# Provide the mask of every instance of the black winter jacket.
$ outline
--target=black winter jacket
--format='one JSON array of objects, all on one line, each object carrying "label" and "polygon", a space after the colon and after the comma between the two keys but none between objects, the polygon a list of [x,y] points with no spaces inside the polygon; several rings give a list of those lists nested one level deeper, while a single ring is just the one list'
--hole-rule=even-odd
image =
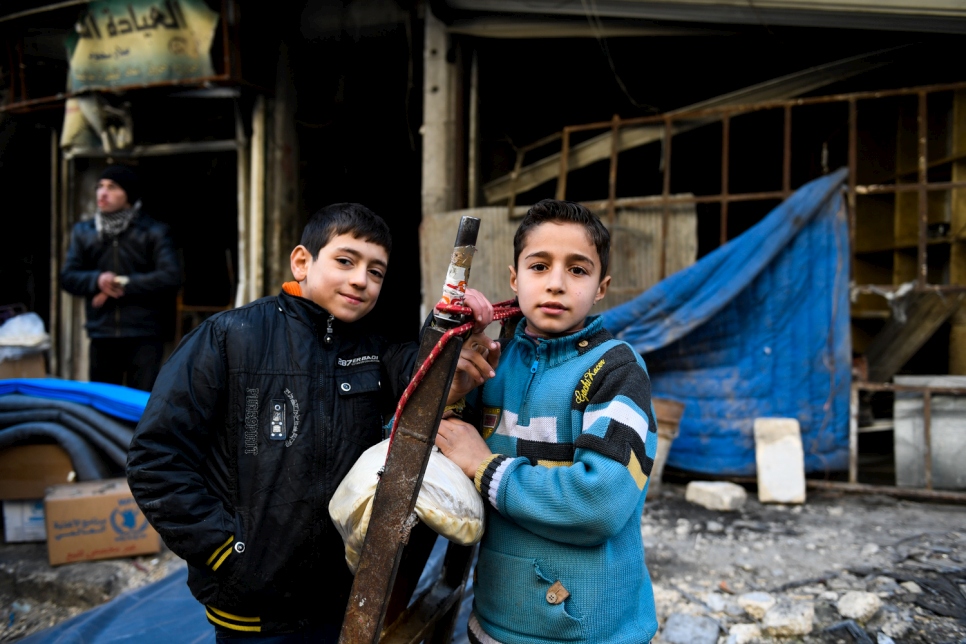
[{"label": "black winter jacket", "polygon": [[[98,239],[94,218],[79,222],[73,228],[68,252],[60,277],[63,288],[69,293],[86,298],[86,328],[91,338],[154,336],[165,336],[167,316],[171,315],[174,297],[181,282],[181,272],[178,257],[167,225],[157,221],[144,214],[138,214],[125,231],[115,237],[103,240]],[[99,291],[97,276],[106,271],[130,277],[130,282],[124,287],[125,295],[118,299],[111,298],[100,308],[92,307],[92,299]]]},{"label": "black winter jacket", "polygon": [[363,451],[382,439],[382,410],[390,411],[408,382],[418,347],[414,344],[388,346],[381,338],[366,334],[358,324],[343,324],[311,301],[283,293],[213,316],[185,337],[161,371],[130,447],[127,476],[136,501],[170,549],[189,563],[189,585],[196,598],[205,605],[209,621],[226,628],[269,633],[301,629],[312,623],[341,624],[352,581],[341,539],[328,514],[328,503],[335,489]]}]

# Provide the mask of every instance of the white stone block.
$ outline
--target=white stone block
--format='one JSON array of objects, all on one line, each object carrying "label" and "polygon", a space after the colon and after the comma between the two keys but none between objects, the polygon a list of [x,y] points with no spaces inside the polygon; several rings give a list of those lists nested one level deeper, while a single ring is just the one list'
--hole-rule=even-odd
[{"label": "white stone block", "polygon": [[755,624],[749,624],[736,624],[731,626],[726,643],[729,644],[753,644],[760,641],[761,637],[761,630],[759,626]]},{"label": "white stone block", "polygon": [[750,616],[757,620],[761,620],[769,609],[773,607],[776,603],[775,597],[766,592],[752,592],[740,595],[737,600],[740,607]]},{"label": "white stone block", "polygon": [[814,618],[814,606],[812,602],[801,602],[779,603],[767,611],[762,621],[762,628],[765,633],[774,637],[790,637],[806,635],[812,631]]},{"label": "white stone block", "polygon": [[725,511],[730,511],[738,509],[743,506],[747,498],[747,494],[744,488],[734,483],[723,481],[692,481],[686,487],[686,500],[690,502],[712,510]]},{"label": "white stone block", "polygon": [[805,503],[805,486],[804,454],[799,423],[796,419],[784,418],[755,418],[754,425],[758,489],[759,501],[763,503]]},{"label": "white stone block", "polygon": [[878,611],[881,606],[881,600],[876,594],[862,591],[849,591],[842,596],[838,601],[836,605],[839,612],[843,617],[856,620],[863,623],[867,621]]}]

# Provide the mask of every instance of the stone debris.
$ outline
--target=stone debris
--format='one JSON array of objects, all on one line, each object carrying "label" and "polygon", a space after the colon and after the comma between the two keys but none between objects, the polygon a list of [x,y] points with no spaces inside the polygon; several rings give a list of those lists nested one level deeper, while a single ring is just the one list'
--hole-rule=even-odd
[{"label": "stone debris", "polygon": [[761,628],[756,624],[742,623],[731,626],[726,642],[726,644],[755,644],[761,640],[762,636]]},{"label": "stone debris", "polygon": [[[660,629],[653,644],[664,644],[669,617],[676,614],[711,618],[719,627],[717,644],[824,644],[828,642],[907,643],[946,642],[966,644],[966,619],[957,617],[966,605],[966,507],[824,492],[814,492],[804,506],[761,504],[753,494],[743,506],[731,511],[714,511],[686,501],[685,487],[667,484],[657,498],[648,500],[642,524],[648,568],[653,582]],[[880,604],[870,616],[845,617],[838,604],[851,592]]]},{"label": "stone debris", "polygon": [[722,481],[692,481],[687,485],[685,497],[687,501],[711,510],[724,511],[730,511],[737,510],[743,506],[747,499],[747,493],[744,488],[734,483]]},{"label": "stone debris", "polygon": [[754,423],[754,431],[758,495],[759,501],[763,503],[804,503],[806,496],[804,454],[799,423],[795,418],[755,418]]},{"label": "stone debris", "polygon": [[849,591],[842,596],[836,604],[838,612],[844,617],[849,619],[853,619],[861,623],[868,621],[881,607],[881,599],[875,594],[869,592],[857,591]]},{"label": "stone debris", "polygon": [[711,618],[681,613],[674,613],[668,617],[661,632],[661,642],[668,644],[717,644],[719,629],[717,622]]},{"label": "stone debris", "polygon": [[762,620],[762,631],[771,636],[780,637],[800,636],[811,633],[815,616],[814,604],[810,601],[783,601],[776,604],[766,612]]},{"label": "stone debris", "polygon": [[744,594],[738,597],[738,604],[748,615],[757,620],[762,620],[766,612],[776,604],[776,599],[768,593],[759,591]]}]

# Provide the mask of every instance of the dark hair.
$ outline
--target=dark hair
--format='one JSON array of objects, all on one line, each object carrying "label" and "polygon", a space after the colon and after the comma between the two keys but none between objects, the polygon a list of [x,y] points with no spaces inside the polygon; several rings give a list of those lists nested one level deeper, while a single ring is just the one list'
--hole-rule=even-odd
[{"label": "dark hair", "polygon": [[385,221],[365,206],[357,203],[338,203],[324,207],[312,215],[303,230],[300,242],[311,254],[313,259],[317,259],[319,250],[335,237],[344,234],[350,234],[355,237],[382,246],[389,255],[392,249],[392,241],[389,228]]},{"label": "dark hair", "polygon": [[601,264],[600,280],[605,277],[609,268],[610,233],[595,214],[579,203],[550,199],[544,199],[532,206],[523,219],[514,236],[514,266],[517,266],[518,260],[531,230],[544,223],[553,222],[575,223],[584,227],[595,247]]}]

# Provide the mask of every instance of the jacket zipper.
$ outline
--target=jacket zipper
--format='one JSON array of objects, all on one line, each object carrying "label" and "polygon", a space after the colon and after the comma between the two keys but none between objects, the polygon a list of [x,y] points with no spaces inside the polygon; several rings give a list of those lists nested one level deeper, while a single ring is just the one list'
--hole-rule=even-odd
[{"label": "jacket zipper", "polygon": [[[113,266],[115,274],[118,272],[119,268],[118,245],[118,238],[115,236],[113,240]],[[121,329],[120,308],[116,303],[114,307],[115,319],[115,333],[116,337],[121,337]]]},{"label": "jacket zipper", "polygon": [[[320,406],[320,420],[321,430],[319,438],[319,458],[320,470],[319,475],[320,499],[326,498],[327,486],[325,473],[327,469],[327,460],[326,456],[328,452],[326,441],[329,433],[328,422],[328,416],[325,412],[325,399],[326,391],[325,387],[327,358],[326,351],[334,344],[333,331],[334,315],[329,315],[326,324],[326,333],[320,346],[320,380],[319,384]],[[332,400],[332,414],[335,414],[335,400]],[[320,513],[316,507],[315,513],[317,521]],[[322,521],[322,525],[326,525],[326,521]]]},{"label": "jacket zipper", "polygon": [[521,420],[529,417],[529,395],[530,389],[535,379],[538,379],[537,375],[540,361],[544,348],[543,342],[535,341],[535,351],[532,363],[530,367],[530,373],[524,393],[522,409],[519,417]]}]

